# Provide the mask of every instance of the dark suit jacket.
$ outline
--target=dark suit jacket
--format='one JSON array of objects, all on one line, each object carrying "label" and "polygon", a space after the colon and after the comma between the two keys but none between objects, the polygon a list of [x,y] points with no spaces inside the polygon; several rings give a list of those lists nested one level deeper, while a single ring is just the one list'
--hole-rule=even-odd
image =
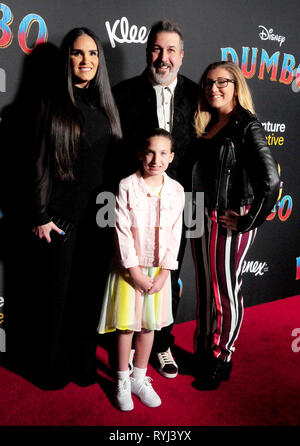
[{"label": "dark suit jacket", "polygon": [[[146,69],[141,75],[121,82],[113,88],[113,93],[119,110],[124,140],[123,151],[120,161],[122,173],[121,176],[125,176],[135,171],[137,166],[136,150],[141,147],[141,142],[144,136],[150,131],[158,126],[155,91],[148,78]],[[193,119],[197,104],[198,94],[198,85],[184,76],[178,75],[177,83],[174,95],[174,109],[172,133],[175,142],[174,147],[175,156],[167,171],[170,176],[180,182],[184,185],[185,161],[187,155],[188,147],[195,136],[193,125]]]}]

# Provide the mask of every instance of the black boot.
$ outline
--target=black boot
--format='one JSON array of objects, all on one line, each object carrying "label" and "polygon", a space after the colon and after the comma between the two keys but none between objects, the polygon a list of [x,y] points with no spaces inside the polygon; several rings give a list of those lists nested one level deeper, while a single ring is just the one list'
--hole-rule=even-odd
[{"label": "black boot", "polygon": [[206,363],[206,365],[193,384],[193,386],[199,390],[213,390],[218,388],[221,382],[228,380],[232,369],[232,361],[226,362],[221,359],[217,358],[210,358],[209,362]]}]

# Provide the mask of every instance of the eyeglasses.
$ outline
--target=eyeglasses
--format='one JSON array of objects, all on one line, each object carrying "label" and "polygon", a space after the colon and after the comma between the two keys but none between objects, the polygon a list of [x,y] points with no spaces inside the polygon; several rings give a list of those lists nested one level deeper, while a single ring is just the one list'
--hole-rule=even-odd
[{"label": "eyeglasses", "polygon": [[225,88],[228,86],[228,82],[234,83],[235,85],[236,81],[232,79],[223,78],[219,78],[215,80],[208,79],[202,83],[202,88],[207,90],[212,88],[215,82],[217,88],[221,88],[219,89]]}]

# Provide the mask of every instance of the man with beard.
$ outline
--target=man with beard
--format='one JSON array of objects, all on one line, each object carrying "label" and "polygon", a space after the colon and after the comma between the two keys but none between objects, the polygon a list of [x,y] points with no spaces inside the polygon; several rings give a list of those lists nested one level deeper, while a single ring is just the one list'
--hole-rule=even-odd
[{"label": "man with beard", "polygon": [[[141,148],[141,142],[147,134],[157,127],[163,128],[171,133],[174,140],[174,148],[175,156],[167,171],[168,175],[181,183],[189,191],[187,162],[188,156],[188,148],[194,137],[193,117],[196,110],[198,94],[198,85],[184,76],[178,74],[184,56],[182,32],[176,24],[166,20],[161,20],[153,25],[149,33],[146,52],[147,58],[147,66],[144,72],[140,75],[122,82],[112,89],[119,109],[124,140],[123,148],[118,161],[120,168],[119,177],[124,177],[134,172],[134,167],[138,168],[136,151]],[[156,332],[153,348],[153,355],[157,359],[158,371],[167,378],[177,377],[178,367],[170,351],[175,338],[171,335],[172,325]],[[178,281],[186,243],[184,230],[178,257],[179,266],[178,270],[172,272],[172,302],[173,316],[175,321],[179,298],[180,289]]]}]

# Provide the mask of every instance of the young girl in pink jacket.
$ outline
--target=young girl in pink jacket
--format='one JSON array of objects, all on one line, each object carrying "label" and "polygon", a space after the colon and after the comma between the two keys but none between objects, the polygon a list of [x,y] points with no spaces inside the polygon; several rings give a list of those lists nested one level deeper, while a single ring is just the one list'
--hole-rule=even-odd
[{"label": "young girl in pink jacket", "polygon": [[[121,181],[116,200],[116,233],[117,257],[107,283],[98,329],[99,334],[117,330],[117,359],[116,404],[119,409],[124,411],[133,410],[132,394],[136,395],[147,407],[156,407],[161,405],[161,399],[150,384],[151,378],[146,376],[147,367],[154,337],[154,331],[173,323],[170,270],[177,269],[177,259],[182,227],[182,214],[184,206],[184,190],[180,184],[164,173],[174,158],[172,138],[168,132],[162,129],[156,129],[146,138],[144,146],[138,155],[141,163],[141,169]],[[128,366],[134,332],[135,334],[135,356],[132,376],[130,378]]]}]

